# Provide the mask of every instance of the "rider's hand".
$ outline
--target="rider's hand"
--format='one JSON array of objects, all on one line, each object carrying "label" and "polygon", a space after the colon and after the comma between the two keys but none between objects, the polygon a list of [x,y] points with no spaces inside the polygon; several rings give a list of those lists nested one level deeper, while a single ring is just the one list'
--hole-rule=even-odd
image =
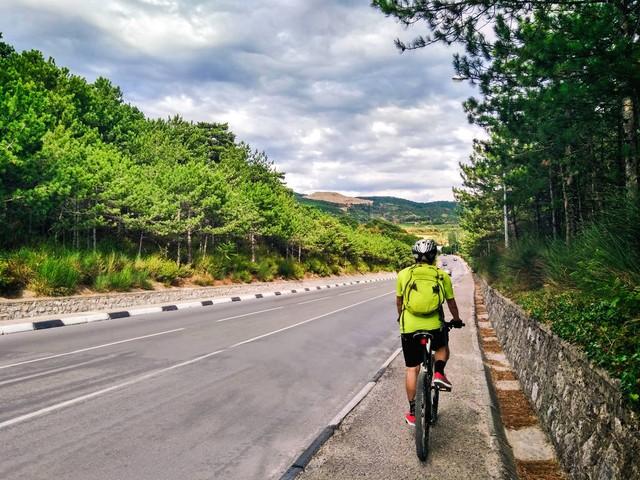
[{"label": "rider's hand", "polygon": [[460,319],[455,320],[455,319],[450,322],[450,323],[453,328],[462,328],[464,325],[463,321]]}]

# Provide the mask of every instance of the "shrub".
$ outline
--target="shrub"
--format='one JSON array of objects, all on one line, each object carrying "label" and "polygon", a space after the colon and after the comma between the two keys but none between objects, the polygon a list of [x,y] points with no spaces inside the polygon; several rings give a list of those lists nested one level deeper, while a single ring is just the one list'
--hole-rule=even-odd
[{"label": "shrub", "polygon": [[12,295],[17,293],[25,287],[30,281],[33,276],[33,270],[27,265],[16,258],[10,257],[12,258],[0,258],[0,293],[3,293]]},{"label": "shrub", "polygon": [[192,282],[200,286],[210,286],[214,285],[215,281],[214,277],[210,274],[205,272],[203,273],[199,273],[195,274],[192,278]]},{"label": "shrub", "polygon": [[75,263],[68,258],[51,257],[44,260],[37,270],[31,283],[31,287],[38,295],[55,296],[69,295],[75,292],[80,281],[81,275]]},{"label": "shrub", "polygon": [[314,257],[309,259],[305,263],[305,269],[310,272],[324,277],[331,275],[331,270],[327,264],[319,259]]},{"label": "shrub", "polygon": [[293,260],[287,259],[282,259],[278,264],[278,273],[283,277],[289,279],[299,279],[303,278],[304,274],[304,267],[299,263]]},{"label": "shrub", "polygon": [[270,257],[266,257],[259,261],[255,266],[255,273],[258,279],[258,280],[268,282],[273,280],[278,272],[278,264],[274,259]]},{"label": "shrub", "polygon": [[81,274],[81,284],[90,285],[94,283],[98,276],[106,271],[106,264],[105,260],[101,254],[97,252],[92,252],[80,257],[79,258],[79,266]]},{"label": "shrub", "polygon": [[176,285],[181,277],[181,273],[185,273],[185,271],[181,271],[180,267],[172,260],[165,259],[158,255],[153,255],[153,256],[146,258],[140,266],[155,280],[163,283],[166,285]]},{"label": "shrub", "polygon": [[248,270],[237,270],[232,273],[231,277],[234,282],[243,283],[250,283],[253,279],[252,275],[251,274]]},{"label": "shrub", "polygon": [[126,267],[118,272],[111,272],[98,275],[94,284],[94,289],[98,291],[128,291],[134,288],[152,289],[150,281],[148,272],[141,270],[136,270],[130,267]]}]

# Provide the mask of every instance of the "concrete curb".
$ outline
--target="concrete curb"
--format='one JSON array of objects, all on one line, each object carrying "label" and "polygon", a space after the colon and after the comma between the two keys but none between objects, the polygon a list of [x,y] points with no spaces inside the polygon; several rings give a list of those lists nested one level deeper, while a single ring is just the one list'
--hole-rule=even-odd
[{"label": "concrete curb", "polygon": [[490,434],[493,440],[492,445],[497,450],[502,462],[502,468],[500,474],[500,478],[504,480],[517,480],[518,478],[514,455],[507,438],[500,410],[498,406],[497,394],[492,379],[488,360],[483,349],[479,346],[480,340],[480,330],[475,325],[477,319],[476,308],[476,295],[475,274],[470,269],[474,283],[474,299],[472,308],[475,333],[473,344],[482,361],[485,378],[485,395],[489,398],[488,406],[489,414],[491,421],[489,424]]},{"label": "concrete curb", "polygon": [[281,477],[280,480],[290,480],[294,479],[302,472],[303,472],[313,457],[326,441],[332,437],[335,431],[340,425],[349,413],[360,403],[373,388],[384,373],[390,364],[398,355],[401,351],[400,347],[391,354],[372,378],[345,406],[329,423],[293,463]]},{"label": "concrete curb", "polygon": [[89,323],[99,321],[124,318],[147,314],[212,306],[217,304],[259,299],[277,296],[282,296],[352,285],[371,283],[396,279],[395,275],[390,275],[373,279],[363,280],[322,285],[289,290],[282,290],[252,294],[245,294],[229,297],[223,297],[159,306],[135,308],[129,310],[95,313],[87,313],[61,318],[49,319],[31,322],[14,323],[0,327],[0,335],[5,335],[15,333]]}]

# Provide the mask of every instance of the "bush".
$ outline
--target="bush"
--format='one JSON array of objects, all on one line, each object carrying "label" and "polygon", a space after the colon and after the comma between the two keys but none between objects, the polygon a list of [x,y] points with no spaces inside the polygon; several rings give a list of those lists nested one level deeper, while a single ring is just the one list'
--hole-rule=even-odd
[{"label": "bush", "polygon": [[51,257],[44,260],[37,270],[31,283],[31,287],[38,295],[53,296],[60,296],[74,294],[81,279],[81,275],[75,263],[68,258]]},{"label": "bush", "polygon": [[282,259],[278,264],[278,273],[283,277],[289,279],[300,279],[304,277],[304,267],[299,263],[293,260],[287,259]]},{"label": "bush", "polygon": [[174,285],[178,283],[182,275],[185,274],[185,270],[181,270],[177,263],[171,260],[165,259],[158,255],[154,255],[145,259],[140,266],[143,270],[147,271],[151,278],[166,285]]},{"label": "bush", "polygon": [[33,276],[33,270],[27,265],[16,258],[0,258],[0,293],[12,295],[16,294],[22,290],[30,281]]},{"label": "bush", "polygon": [[191,280],[197,285],[202,286],[210,286],[214,285],[215,281],[214,277],[208,273],[204,272],[205,273],[198,273],[193,276]]},{"label": "bush", "polygon": [[94,289],[101,292],[108,291],[118,291],[122,292],[131,290],[133,288],[151,289],[152,287],[149,281],[149,274],[145,271],[135,270],[130,267],[126,267],[118,272],[113,272],[101,274],[96,278],[94,285]]},{"label": "bush", "polygon": [[259,261],[255,266],[255,273],[258,279],[258,280],[266,282],[272,281],[278,273],[278,264],[274,259],[270,257],[266,257]]},{"label": "bush", "polygon": [[237,270],[232,273],[231,277],[234,282],[241,283],[250,283],[253,279],[252,275],[251,274],[248,270]]},{"label": "bush", "polygon": [[92,285],[100,274],[104,273],[107,269],[105,260],[101,254],[97,252],[92,252],[79,257],[79,263],[81,275],[81,283],[88,285]]},{"label": "bush", "polygon": [[321,260],[317,258],[309,258],[305,263],[305,269],[310,272],[324,277],[331,275],[331,270],[327,264]]}]

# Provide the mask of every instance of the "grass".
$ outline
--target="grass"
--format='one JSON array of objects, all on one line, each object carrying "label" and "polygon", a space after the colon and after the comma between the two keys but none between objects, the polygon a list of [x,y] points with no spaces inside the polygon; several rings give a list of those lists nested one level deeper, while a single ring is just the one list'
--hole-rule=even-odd
[{"label": "grass", "polygon": [[483,274],[492,285],[517,302],[534,318],[549,325],[555,334],[581,348],[592,362],[608,371],[612,376],[619,379],[626,399],[635,410],[640,410],[640,210],[620,207],[599,222],[587,228],[568,246],[561,242],[551,242],[533,239],[515,242],[509,250],[493,250],[490,254],[471,258],[474,269]]},{"label": "grass", "polygon": [[300,279],[307,275],[327,276],[333,274],[393,270],[392,265],[372,264],[359,260],[338,264],[338,260],[312,257],[303,262],[281,257],[266,250],[258,251],[258,261],[252,262],[247,252],[237,251],[234,244],[222,244],[208,256],[196,258],[192,265],[178,266],[176,262],[159,254],[153,254],[141,257],[134,254],[110,250],[104,251],[75,251],[48,245],[36,247],[26,247],[10,252],[0,252],[0,296],[12,297],[19,296],[25,288],[40,296],[64,296],[87,290],[99,292],[123,292],[135,289],[152,289],[154,281],[168,286],[180,286],[186,281],[199,286],[213,286],[217,280],[229,279],[235,282],[249,283],[255,280],[268,282],[277,278]]}]

